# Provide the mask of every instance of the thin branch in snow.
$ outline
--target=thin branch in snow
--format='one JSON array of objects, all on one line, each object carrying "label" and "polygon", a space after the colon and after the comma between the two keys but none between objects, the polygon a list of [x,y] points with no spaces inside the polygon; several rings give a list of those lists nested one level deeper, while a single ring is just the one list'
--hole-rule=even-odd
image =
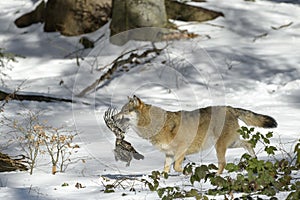
[{"label": "thin branch in snow", "polygon": [[[128,54],[128,52],[126,52],[118,57],[111,63],[112,67],[110,68],[96,80],[90,85],[84,89],[76,96],[81,97],[82,97],[89,92],[98,87],[99,84],[106,80],[110,79],[113,73],[114,73],[121,67],[122,67],[127,64],[134,64],[135,66],[141,64],[140,59],[145,58],[150,54],[156,53],[154,54],[159,55],[161,51],[165,49],[166,47],[159,49],[154,46],[153,48],[145,50],[145,51],[140,54],[134,52],[140,50],[138,49],[133,50],[129,51],[131,52],[127,58],[122,58],[125,57],[123,56]],[[144,63],[148,62],[147,61],[147,60],[143,62]],[[101,70],[103,69],[102,67]]]},{"label": "thin branch in snow", "polygon": [[254,42],[258,39],[268,36],[268,35],[267,31],[266,33],[261,34],[254,37],[253,42]]},{"label": "thin branch in snow", "polygon": [[293,23],[294,22],[290,22],[287,24],[285,24],[278,27],[271,26],[271,27],[273,30],[277,30],[291,26]]}]

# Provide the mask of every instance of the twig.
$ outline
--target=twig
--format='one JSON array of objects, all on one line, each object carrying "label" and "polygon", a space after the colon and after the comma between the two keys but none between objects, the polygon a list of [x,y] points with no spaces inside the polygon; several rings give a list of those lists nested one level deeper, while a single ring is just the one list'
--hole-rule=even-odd
[{"label": "twig", "polygon": [[273,30],[277,30],[291,26],[293,23],[294,22],[290,22],[287,24],[285,24],[278,27],[271,26],[271,27]]},{"label": "twig", "polygon": [[269,34],[267,32],[262,34],[261,34],[254,37],[253,42],[254,42],[258,39],[265,37]]},{"label": "twig", "polygon": [[221,28],[225,28],[225,26],[211,23],[205,23],[203,24],[209,25],[215,27]]},{"label": "twig", "polygon": [[122,54],[115,59],[110,63],[100,68],[95,69],[98,71],[101,71],[109,66],[113,65],[114,64],[120,60],[122,58],[127,55],[129,55],[129,54],[134,52],[138,50],[139,49],[135,49],[128,51]]}]

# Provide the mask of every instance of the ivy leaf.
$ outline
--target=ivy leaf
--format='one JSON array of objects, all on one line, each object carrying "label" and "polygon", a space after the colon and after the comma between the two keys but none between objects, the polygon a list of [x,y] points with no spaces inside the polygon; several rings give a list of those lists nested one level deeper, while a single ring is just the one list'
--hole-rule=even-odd
[{"label": "ivy leaf", "polygon": [[274,155],[275,153],[276,150],[277,152],[277,148],[273,146],[267,146],[266,145],[265,150],[269,155]]},{"label": "ivy leaf", "polygon": [[162,198],[162,197],[165,192],[165,188],[159,188],[157,191],[158,196],[161,198]]},{"label": "ivy leaf", "polygon": [[273,137],[273,132],[268,132],[266,135],[267,138],[269,138]]},{"label": "ivy leaf", "polygon": [[205,178],[207,173],[209,172],[208,167],[205,165],[201,165],[201,166],[196,168],[195,170],[195,174],[200,180]]},{"label": "ivy leaf", "polygon": [[227,172],[234,172],[239,171],[240,167],[239,166],[234,164],[235,163],[228,163],[225,168],[227,170],[229,171]]}]

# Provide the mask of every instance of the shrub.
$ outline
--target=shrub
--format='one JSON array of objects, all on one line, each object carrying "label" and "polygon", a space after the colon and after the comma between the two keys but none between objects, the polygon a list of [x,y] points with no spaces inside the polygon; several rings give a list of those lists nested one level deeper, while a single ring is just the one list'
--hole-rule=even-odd
[{"label": "shrub", "polygon": [[63,127],[58,128],[48,125],[46,120],[42,120],[42,111],[27,110],[23,112],[17,114],[18,117],[9,118],[3,115],[2,124],[6,126],[10,129],[9,134],[12,134],[21,150],[25,155],[28,160],[29,169],[31,174],[33,174],[33,171],[37,164],[37,159],[39,154],[45,154],[49,155],[51,160],[52,166],[52,174],[55,174],[57,171],[57,167],[59,164],[59,171],[63,172],[71,161],[70,157],[75,149],[80,147],[72,142],[77,135],[77,132],[73,130],[69,130]]}]

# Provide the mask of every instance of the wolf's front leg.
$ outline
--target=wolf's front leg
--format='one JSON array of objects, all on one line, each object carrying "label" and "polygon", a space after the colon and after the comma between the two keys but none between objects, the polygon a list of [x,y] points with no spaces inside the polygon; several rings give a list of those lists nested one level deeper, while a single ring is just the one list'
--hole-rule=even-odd
[{"label": "wolf's front leg", "polygon": [[164,167],[164,172],[169,173],[170,171],[170,166],[172,165],[174,157],[172,155],[166,154],[165,162]]}]

